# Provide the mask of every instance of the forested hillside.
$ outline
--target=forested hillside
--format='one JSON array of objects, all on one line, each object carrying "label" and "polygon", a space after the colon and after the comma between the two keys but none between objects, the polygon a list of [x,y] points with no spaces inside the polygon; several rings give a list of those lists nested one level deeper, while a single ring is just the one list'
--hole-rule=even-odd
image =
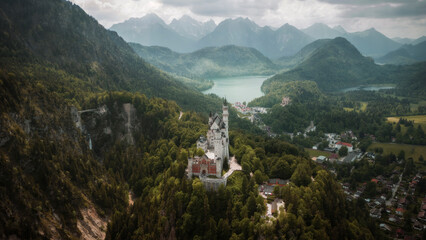
[{"label": "forested hillside", "polygon": [[[132,238],[155,239],[161,238],[180,239],[255,239],[259,238],[270,239],[287,237],[298,239],[303,238],[326,239],[367,239],[380,238],[380,233],[376,232],[375,224],[365,215],[356,213],[358,206],[354,203],[346,202],[340,186],[331,175],[308,159],[297,148],[282,141],[263,138],[234,131],[230,134],[231,145],[231,154],[235,155],[243,167],[243,172],[234,173],[228,181],[227,187],[222,187],[216,192],[206,191],[199,179],[187,180],[181,167],[185,166],[187,153],[181,151],[177,156],[177,161],[172,164],[169,169],[157,175],[144,177],[137,185],[139,198],[129,211],[116,212],[108,226],[107,239],[128,239]],[[291,178],[291,184],[278,190],[278,195],[286,199],[285,211],[270,222],[263,217],[266,211],[263,198],[258,195],[257,184],[267,177]],[[250,177],[250,172],[254,172],[256,177]],[[146,168],[131,168],[136,169],[148,169]],[[310,180],[312,174],[314,181]]]},{"label": "forested hillside", "polygon": [[403,65],[412,64],[417,62],[426,61],[426,41],[421,42],[415,45],[410,45],[412,44],[405,45],[398,49],[394,51],[390,52],[383,56],[377,59],[377,62],[382,63],[388,64]]},{"label": "forested hillside", "polygon": [[[190,90],[181,83],[146,62],[136,55],[128,44],[115,33],[104,29],[97,21],[89,16],[79,7],[67,1],[57,0],[41,1],[25,0],[7,0],[0,3],[1,14],[0,19],[3,30],[0,35],[0,40],[2,44],[2,56],[15,58],[19,61],[37,61],[43,65],[47,65],[53,68],[62,70],[69,74],[82,80],[86,86],[90,86],[92,90],[101,88],[107,90],[116,90],[139,91],[144,93],[148,96],[157,96],[177,101],[183,108],[203,111],[212,107],[213,101],[195,90]],[[203,106],[194,104],[196,102],[203,103]]]},{"label": "forested hillside", "polygon": [[264,82],[261,89],[267,94],[271,89],[267,86],[273,82],[303,80],[308,80],[315,81],[320,89],[328,91],[338,90],[347,87],[351,87],[370,83],[382,83],[388,81],[387,74],[380,66],[375,65],[372,59],[364,57],[360,54],[358,50],[345,39],[339,37],[325,43],[313,51],[308,58],[291,70],[280,74],[278,74]]},{"label": "forested hillside", "polygon": [[[384,66],[376,65],[372,59],[361,55],[358,50],[345,39],[339,37],[332,40],[321,40],[322,42],[316,42],[306,47],[305,53],[301,52],[294,59],[289,59],[288,63],[301,60],[302,62],[292,69],[276,75],[266,80],[262,86],[262,91],[268,94],[269,92],[278,90],[277,85],[272,83],[280,83],[294,81],[314,81],[322,91],[327,92],[338,91],[345,88],[353,87],[372,84],[379,84],[390,83],[403,85],[408,81],[420,83],[425,79],[421,76],[422,68],[422,64],[417,64],[405,66],[398,66],[386,65]],[[424,85],[419,87],[423,89]]]},{"label": "forested hillside", "polygon": [[220,47],[212,47],[204,48],[194,52],[186,54],[182,54],[174,52],[167,48],[161,47],[148,47],[131,43],[130,45],[140,57],[151,63],[162,70],[191,78],[212,78],[251,75],[272,75],[280,68],[274,64],[270,60],[254,48],[242,47],[231,45]]}]

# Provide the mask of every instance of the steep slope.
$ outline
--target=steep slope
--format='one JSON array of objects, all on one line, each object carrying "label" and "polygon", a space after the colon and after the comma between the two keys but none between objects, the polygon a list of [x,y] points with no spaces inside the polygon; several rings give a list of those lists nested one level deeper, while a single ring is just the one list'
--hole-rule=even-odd
[{"label": "steep slope", "polygon": [[408,44],[412,43],[415,39],[408,38],[394,37],[396,38],[392,38],[392,40],[401,44]]},{"label": "steep slope", "polygon": [[341,36],[345,38],[355,46],[363,55],[373,57],[379,57],[391,51],[395,50],[401,46],[401,44],[394,41],[390,39],[384,35],[373,28],[360,32],[348,33]]},{"label": "steep slope", "polygon": [[194,40],[190,38],[181,35],[171,28],[171,27],[164,23],[164,21],[155,14],[148,14],[141,18],[132,18],[121,23],[115,24],[109,29],[115,31],[128,42],[134,42],[149,46],[165,46],[179,52],[188,52],[193,50]]},{"label": "steep slope", "polygon": [[290,56],[294,54],[307,44],[313,40],[313,39],[296,28],[287,24],[284,25],[275,31],[268,27],[261,27],[247,18],[238,18],[236,19],[227,19],[220,23],[213,32],[207,35],[199,41],[199,47],[205,47],[231,45],[250,47],[256,48],[258,50],[263,54],[271,59],[286,56]]},{"label": "steep slope", "polygon": [[377,59],[378,64],[379,63],[389,64],[402,65],[411,64],[422,61],[426,61],[426,40],[422,42],[415,45],[409,44],[411,45],[405,45],[398,49],[389,53],[382,57]]},{"label": "steep slope", "polygon": [[274,61],[277,65],[279,65],[285,69],[289,69],[294,67],[298,65],[310,57],[314,51],[331,40],[332,39],[319,39],[309,44],[302,48],[299,52],[294,55],[290,57],[282,57]]},{"label": "steep slope", "polygon": [[254,48],[239,47],[231,45],[220,47],[212,47],[206,48],[187,54],[181,54],[174,52],[169,49],[161,47],[147,47],[137,44],[130,44],[137,54],[162,70],[187,77],[206,78],[223,77],[249,75],[269,75],[275,73],[278,68],[267,58]]},{"label": "steep slope", "polygon": [[[195,107],[190,101],[198,102],[202,99],[206,99],[202,94],[185,86],[168,75],[147,63],[134,53],[130,46],[115,33],[105,29],[79,7],[69,2],[60,0],[51,0],[42,2],[18,0],[19,1],[2,1],[0,4],[2,11],[0,18],[4,31],[0,37],[3,44],[14,48],[14,51],[35,57],[39,61],[65,71],[69,74],[81,79],[86,85],[77,86],[92,90],[97,89],[139,91],[144,93],[148,96],[156,96],[175,100],[183,107]],[[198,110],[203,110],[200,105]]]},{"label": "steep slope", "polygon": [[305,29],[302,29],[301,31],[312,37],[316,39],[332,39],[340,36],[344,34],[344,29],[337,28],[337,29],[330,28],[330,27],[322,23],[316,23]]},{"label": "steep slope", "polygon": [[178,33],[183,36],[190,39],[197,40],[203,37],[214,30],[216,26],[215,22],[212,20],[205,22],[200,22],[192,18],[187,15],[183,15],[180,19],[173,19],[169,26]]},{"label": "steep slope", "polygon": [[272,82],[278,82],[298,80],[308,80],[315,81],[321,90],[330,91],[337,90],[343,88],[363,84],[384,82],[387,80],[385,71],[379,66],[375,65],[372,59],[364,57],[360,54],[358,50],[345,39],[339,37],[325,43],[311,53],[310,57],[293,69],[284,73],[278,74],[264,82],[261,89],[266,93],[272,90],[270,86]]},{"label": "steep slope", "polygon": [[333,29],[343,34],[348,32],[340,25],[333,27]]},{"label": "steep slope", "polygon": [[421,36],[423,37],[420,37],[412,41],[410,44],[415,45],[416,45],[422,42],[426,41],[426,36]]}]

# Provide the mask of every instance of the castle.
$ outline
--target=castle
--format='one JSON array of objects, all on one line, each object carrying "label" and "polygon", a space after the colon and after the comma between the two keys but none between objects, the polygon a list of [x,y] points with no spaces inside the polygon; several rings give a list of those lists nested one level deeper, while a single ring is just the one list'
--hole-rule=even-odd
[{"label": "castle", "polygon": [[197,176],[205,179],[209,176],[215,176],[217,179],[222,177],[223,162],[229,160],[229,146],[228,123],[228,118],[229,116],[227,103],[225,99],[222,109],[223,113],[221,118],[217,113],[213,115],[210,112],[209,121],[209,128],[207,132],[207,137],[201,136],[197,141],[197,148],[202,148],[205,154],[202,156],[197,156],[188,159],[188,177]]}]

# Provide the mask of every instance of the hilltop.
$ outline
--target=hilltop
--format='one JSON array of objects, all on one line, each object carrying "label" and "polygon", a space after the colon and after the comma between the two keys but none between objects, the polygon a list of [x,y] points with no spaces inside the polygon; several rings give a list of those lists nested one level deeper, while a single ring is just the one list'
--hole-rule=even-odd
[{"label": "hilltop", "polygon": [[356,86],[364,84],[387,82],[386,73],[380,66],[376,65],[372,59],[362,56],[358,50],[344,38],[339,37],[319,44],[320,46],[308,54],[304,61],[291,70],[276,75],[264,82],[261,89],[266,93],[272,90],[270,83],[275,82],[279,82],[301,80],[308,80],[315,81],[320,89],[324,91],[333,91],[348,87]]},{"label": "hilltop", "polygon": [[212,47],[204,48],[194,52],[186,54],[182,54],[174,52],[167,48],[161,47],[148,47],[132,43],[130,45],[138,55],[155,66],[165,71],[190,78],[211,78],[250,75],[270,75],[274,73],[278,70],[278,66],[273,63],[266,57],[254,48],[242,47],[231,45],[220,47]]},{"label": "hilltop", "polygon": [[409,44],[405,45],[398,49],[389,53],[382,57],[377,59],[377,62],[387,64],[404,65],[411,64],[422,61],[426,61],[426,39],[425,41],[415,44]]}]

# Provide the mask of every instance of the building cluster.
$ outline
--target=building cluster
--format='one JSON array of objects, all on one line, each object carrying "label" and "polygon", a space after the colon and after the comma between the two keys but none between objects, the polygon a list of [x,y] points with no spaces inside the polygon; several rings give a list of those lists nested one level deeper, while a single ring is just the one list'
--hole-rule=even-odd
[{"label": "building cluster", "polygon": [[[423,176],[419,173],[412,177],[403,178],[402,170],[394,170],[392,173],[386,176],[380,175],[372,179],[371,182],[375,183],[378,187],[377,195],[371,198],[364,198],[369,208],[369,215],[374,218],[378,219],[380,222],[380,228],[390,235],[398,238],[411,237],[426,230],[426,196],[421,197],[420,204],[418,198],[420,197],[416,195],[416,188]],[[350,202],[354,199],[362,198],[366,188],[366,183],[354,190],[350,190],[350,183],[341,183],[347,198]],[[404,214],[416,205],[420,206],[416,210],[417,214]],[[409,234],[403,230],[408,222],[410,223],[411,230]],[[410,220],[404,218],[411,216]],[[395,183],[395,179],[400,180]]]},{"label": "building cluster", "polygon": [[245,105],[246,104],[239,102],[237,102],[231,105],[239,112],[245,114],[256,114],[260,113],[263,114],[267,113],[267,108],[261,107],[249,107]]},{"label": "building cluster", "polygon": [[282,199],[276,198],[271,201],[270,197],[273,196],[273,191],[276,186],[281,187],[285,186],[289,184],[290,180],[285,180],[277,178],[272,178],[258,187],[259,194],[265,199],[265,203],[267,207],[266,217],[274,217],[273,213],[275,213],[279,214],[280,212],[281,207],[285,208],[285,204]]}]

